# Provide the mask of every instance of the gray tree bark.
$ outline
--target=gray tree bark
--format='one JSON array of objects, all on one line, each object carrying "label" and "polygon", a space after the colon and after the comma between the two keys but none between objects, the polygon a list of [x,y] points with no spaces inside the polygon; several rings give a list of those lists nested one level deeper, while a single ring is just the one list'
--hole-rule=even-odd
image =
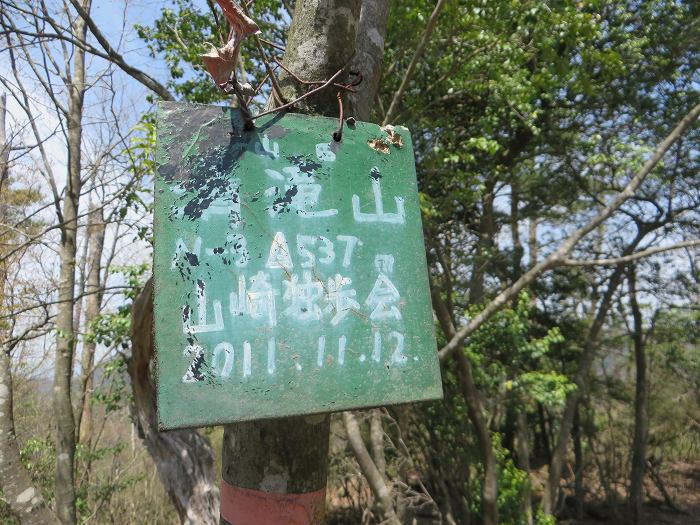
[{"label": "gray tree bark", "polygon": [[132,355],[128,365],[134,396],[134,420],[138,427],[140,436],[155,463],[160,479],[176,509],[183,525],[215,525],[218,521],[219,510],[218,506],[219,492],[214,480],[213,465],[214,454],[209,442],[195,430],[178,430],[159,433],[155,399],[156,394],[154,382],[150,374],[152,360],[154,356],[153,337],[153,288],[150,280],[132,306]]},{"label": "gray tree bark", "polygon": [[356,39],[355,50],[350,69],[359,72],[363,75],[363,81],[356,93],[349,93],[349,114],[363,121],[370,121],[372,117],[372,111],[381,80],[386,32],[391,0],[363,0],[361,8],[359,26]]},{"label": "gray tree bark", "polygon": [[[222,491],[250,494],[260,498],[261,503],[256,512],[260,520],[265,513],[276,513],[274,502],[289,497],[291,507],[295,502],[302,506],[303,494],[318,494],[326,488],[330,419],[327,415],[239,423],[225,426],[222,471]],[[343,68],[347,70],[354,51],[360,11],[360,0],[300,0],[296,3],[283,62],[291,71],[304,80],[326,80]],[[335,90],[328,89],[299,103],[295,111],[332,116],[339,114]],[[222,524],[231,523],[223,516],[241,516],[241,524],[250,514],[238,503],[222,493]],[[302,87],[290,75],[283,73],[280,77],[280,85],[284,98],[290,101],[302,94]],[[325,509],[322,503],[320,509],[314,502],[307,510],[304,516],[296,516],[293,523],[316,525],[322,523]]]},{"label": "gray tree bark", "polygon": [[[74,481],[75,425],[71,395],[72,366],[75,343],[74,318],[74,296],[79,203],[82,184],[81,175],[82,120],[84,95],[86,90],[85,75],[85,51],[78,45],[73,50],[72,72],[67,71],[68,109],[66,116],[68,147],[68,168],[66,190],[62,208],[63,224],[61,228],[60,265],[60,281],[58,291],[58,309],[56,319],[56,349],[54,383],[54,407],[56,423],[55,445],[56,453],[55,486],[55,503],[57,516],[64,525],[76,524],[75,490]],[[72,26],[73,38],[80,42],[85,42],[87,27],[83,18],[78,18]],[[90,12],[90,0],[86,0],[82,7]]]},{"label": "gray tree bark", "polygon": [[[87,295],[85,314],[85,325],[88,329],[100,313],[102,302],[101,279],[101,261],[103,252],[106,226],[100,206],[96,205],[90,210],[88,217],[87,236],[88,254],[86,264],[87,274],[85,291]],[[90,396],[93,384],[93,370],[96,345],[96,341],[85,341],[80,362],[81,374],[80,378],[76,416],[76,428],[78,432],[78,442],[90,445],[92,430],[92,418]]]},{"label": "gray tree bark", "polygon": [[630,494],[629,499],[634,525],[644,524],[643,506],[644,498],[644,481],[646,462],[646,453],[649,430],[648,401],[649,397],[647,375],[646,347],[641,311],[637,299],[636,274],[634,264],[628,270],[628,277],[630,301],[633,317],[633,341],[636,370],[634,432],[630,480]]}]

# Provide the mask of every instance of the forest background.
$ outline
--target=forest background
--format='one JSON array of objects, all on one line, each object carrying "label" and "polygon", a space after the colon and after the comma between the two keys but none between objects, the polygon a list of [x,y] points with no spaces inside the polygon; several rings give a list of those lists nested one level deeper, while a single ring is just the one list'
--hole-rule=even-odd
[{"label": "forest background", "polygon": [[[357,50],[343,49],[366,78],[359,93],[347,96],[350,112],[362,120],[405,125],[412,131],[445,396],[443,401],[333,416],[327,504],[329,523],[549,523],[605,519],[617,523],[693,523],[700,515],[700,333],[698,248],[700,189],[698,140],[700,36],[700,4],[689,1],[375,1],[251,1],[244,6],[263,32],[243,40],[234,78],[257,89],[248,104],[255,113],[283,94],[290,80],[279,64],[300,46],[287,38],[291,21],[322,6],[328,49],[340,48],[332,33],[354,36]],[[218,523],[221,428],[158,433],[154,420],[149,314],[155,100],[162,99],[237,105],[203,70],[201,55],[226,41],[229,22],[214,1],[122,2],[0,0],[0,188],[0,478],[2,523]]]}]

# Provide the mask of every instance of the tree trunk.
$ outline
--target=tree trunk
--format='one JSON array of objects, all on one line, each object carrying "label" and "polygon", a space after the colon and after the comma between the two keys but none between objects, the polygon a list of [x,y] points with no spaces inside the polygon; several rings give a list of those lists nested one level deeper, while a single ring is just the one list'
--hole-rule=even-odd
[{"label": "tree trunk", "polygon": [[20,518],[23,525],[35,525],[58,524],[58,521],[46,506],[39,490],[35,488],[29,475],[21,462],[15,434],[13,414],[13,398],[11,368],[9,349],[3,347],[0,351],[0,484],[3,494],[3,499],[7,502],[14,513]]},{"label": "tree trunk", "polygon": [[472,265],[472,273],[469,286],[470,293],[469,297],[470,303],[476,305],[481,304],[484,300],[484,282],[487,270],[491,266],[493,243],[495,231],[494,215],[495,211],[494,206],[494,182],[486,179],[484,192],[482,198],[482,211],[478,226],[478,231],[477,252]]},{"label": "tree trunk", "polygon": [[634,324],[634,331],[632,335],[635,357],[636,373],[634,431],[632,460],[630,478],[630,494],[629,499],[632,512],[634,525],[644,524],[643,507],[644,495],[643,491],[646,460],[646,452],[649,428],[648,409],[648,400],[647,367],[642,316],[637,300],[635,267],[631,266],[628,272],[628,277],[630,300]]},{"label": "tree trunk", "polygon": [[517,455],[518,467],[522,470],[527,473],[527,480],[525,489],[523,491],[521,513],[524,519],[525,525],[532,525],[533,521],[531,495],[530,466],[530,460],[529,433],[527,417],[527,413],[522,409],[517,413]]},{"label": "tree trunk", "polygon": [[383,478],[386,474],[386,460],[384,452],[384,434],[381,411],[378,409],[371,410],[370,421],[370,434],[371,452],[372,458],[378,470]]},{"label": "tree trunk", "polygon": [[577,406],[574,417],[572,436],[574,445],[575,467],[574,465],[575,487],[575,507],[576,519],[583,520],[584,500],[584,489],[583,478],[584,480],[583,465],[582,432],[580,418],[580,406]]},{"label": "tree trunk", "polygon": [[[88,218],[87,237],[87,242],[89,249],[86,265],[87,269],[86,288],[87,297],[86,301],[85,318],[86,332],[90,333],[90,327],[100,313],[102,300],[101,281],[100,274],[106,227],[100,206],[95,206],[90,211]],[[76,413],[76,427],[78,431],[79,442],[89,446],[92,433],[92,419],[90,397],[93,385],[93,371],[96,343],[93,339],[84,343],[81,358],[81,373],[78,405]]]},{"label": "tree trunk", "polygon": [[352,93],[348,95],[350,109],[349,114],[364,122],[371,119],[374,102],[380,85],[383,62],[385,38],[388,17],[391,4],[390,0],[363,0],[361,9],[359,24],[356,37],[355,52],[350,69],[362,73],[363,81],[356,93]]},{"label": "tree trunk", "polygon": [[[58,520],[45,505],[40,492],[33,484],[29,474],[22,464],[15,434],[13,408],[13,388],[10,353],[11,348],[0,348],[0,486],[4,499],[23,524],[32,525],[57,524]],[[0,193],[9,176],[8,162],[11,144],[7,138],[5,129],[6,115],[6,94],[1,94],[0,99]],[[6,259],[0,262],[0,286],[4,287],[6,279]],[[0,205],[0,218],[4,223],[3,211]],[[5,291],[0,287],[0,299]]]},{"label": "tree trunk", "polygon": [[[76,521],[74,474],[75,424],[71,397],[72,365],[75,342],[74,319],[74,295],[79,204],[81,189],[81,155],[83,102],[86,89],[85,78],[85,52],[81,46],[73,46],[73,72],[68,74],[68,93],[69,101],[67,114],[68,166],[66,192],[63,203],[63,224],[61,228],[60,265],[60,280],[58,290],[58,306],[56,320],[56,350],[54,384],[54,408],[56,423],[55,445],[56,453],[55,486],[55,503],[57,516],[64,525],[73,525]],[[87,28],[83,18],[77,18],[72,27],[73,37],[80,42],[85,41]],[[84,2],[85,11],[90,11],[90,0]]]},{"label": "tree trunk", "polygon": [[[624,266],[618,264],[608,281],[608,285],[599,305],[595,318],[588,332],[574,380],[577,388],[568,395],[561,421],[556,444],[549,468],[548,476],[543,497],[543,511],[549,515],[554,514],[559,494],[559,485],[568,447],[569,438],[571,434],[575,412],[579,401],[586,386],[587,377],[594,358],[599,334],[602,329],[615,293],[622,279],[624,272]],[[625,251],[632,251],[639,241],[639,236],[628,247]]]},{"label": "tree trunk", "polygon": [[[490,433],[484,414],[481,396],[474,383],[471,364],[462,350],[454,353],[457,367],[456,371],[458,376],[461,392],[466,402],[468,416],[474,428],[484,469],[484,479],[482,491],[482,516],[484,525],[494,525],[498,523],[498,487],[497,466]],[[442,329],[448,339],[452,338],[456,332],[451,313],[440,296],[439,290],[432,289],[433,306]]]},{"label": "tree trunk", "polygon": [[357,420],[351,412],[343,412],[343,419],[348,439],[349,442],[363,474],[367,480],[383,513],[384,522],[390,525],[400,525],[400,522],[396,515],[391,492],[387,486],[383,474],[376,465],[376,459],[373,461],[364,443]]},{"label": "tree trunk", "polygon": [[[286,523],[290,525],[321,524],[325,513],[325,491],[327,475],[330,419],[328,415],[236,423],[225,426],[222,471],[221,508],[221,523]],[[284,58],[284,65],[305,81],[326,79],[348,65],[354,51],[361,0],[298,0],[295,7]],[[299,103],[296,109],[306,113],[332,116],[338,114],[338,105],[335,90],[329,89]],[[290,75],[283,73],[280,77],[280,86],[285,100],[292,100],[301,94],[302,87]]]},{"label": "tree trunk", "polygon": [[153,337],[153,297],[152,281],[149,281],[132,306],[132,356],[127,365],[134,395],[133,418],[138,426],[140,436],[155,463],[161,481],[176,509],[183,525],[215,525],[218,521],[218,492],[214,479],[213,462],[214,456],[210,443],[195,430],[178,430],[159,433],[155,401],[156,395],[154,382],[150,374],[152,360],[154,356]]}]

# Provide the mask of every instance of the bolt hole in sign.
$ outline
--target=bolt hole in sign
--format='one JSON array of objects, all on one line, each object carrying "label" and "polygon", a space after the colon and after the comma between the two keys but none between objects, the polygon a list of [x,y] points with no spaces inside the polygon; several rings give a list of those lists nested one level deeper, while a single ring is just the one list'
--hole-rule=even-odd
[{"label": "bolt hole in sign", "polygon": [[155,196],[154,305],[158,413],[161,429],[201,426],[436,399],[442,396],[412,147],[409,130],[359,122],[344,133],[340,143],[331,139],[338,119],[292,114],[274,114],[258,119],[255,129],[246,132],[240,111],[230,108],[163,102],[158,106]]}]

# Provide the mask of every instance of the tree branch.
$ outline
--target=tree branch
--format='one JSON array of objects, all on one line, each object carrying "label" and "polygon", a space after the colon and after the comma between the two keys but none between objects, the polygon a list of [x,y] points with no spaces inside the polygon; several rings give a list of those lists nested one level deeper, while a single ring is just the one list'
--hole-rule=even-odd
[{"label": "tree branch", "polygon": [[693,239],[666,246],[652,247],[626,256],[614,258],[585,260],[566,259],[561,263],[565,266],[612,266],[630,262],[656,254],[688,247],[700,246],[700,239]]},{"label": "tree branch", "polygon": [[390,124],[398,109],[402,97],[406,89],[414,74],[418,61],[421,57],[426,46],[433,32],[436,25],[438,16],[445,4],[445,0],[438,0],[438,1],[429,19],[425,30],[398,89],[395,93],[388,110],[384,118],[382,125]]},{"label": "tree branch", "polygon": [[358,423],[354,416],[351,412],[347,411],[343,413],[343,420],[348,439],[357,461],[364,476],[367,480],[384,513],[387,523],[391,525],[399,525],[400,522],[396,516],[390,491],[387,486],[385,480],[372,459],[366,447],[361,435]]},{"label": "tree branch", "polygon": [[78,0],[69,0],[72,5],[80,16],[85,22],[90,30],[107,54],[109,60],[130,76],[160,96],[162,99],[172,101],[174,97],[165,86],[146,73],[128,64],[121,55],[111,45],[103,33],[99,29],[94,21],[79,2]]},{"label": "tree branch", "polygon": [[497,295],[483,310],[462,327],[438,353],[440,361],[444,362],[455,350],[461,347],[465,339],[473,333],[504,305],[516,296],[523,289],[530,284],[541,274],[555,267],[563,265],[567,256],[578,242],[589,233],[595,229],[614,213],[623,203],[631,197],[669,149],[700,116],[700,103],[690,110],[686,116],[680,121],[669,135],[661,142],[652,155],[632,178],[622,191],[617,194],[601,211],[583,226],[574,232],[553,252],[543,260],[535,265],[510,286]]}]

